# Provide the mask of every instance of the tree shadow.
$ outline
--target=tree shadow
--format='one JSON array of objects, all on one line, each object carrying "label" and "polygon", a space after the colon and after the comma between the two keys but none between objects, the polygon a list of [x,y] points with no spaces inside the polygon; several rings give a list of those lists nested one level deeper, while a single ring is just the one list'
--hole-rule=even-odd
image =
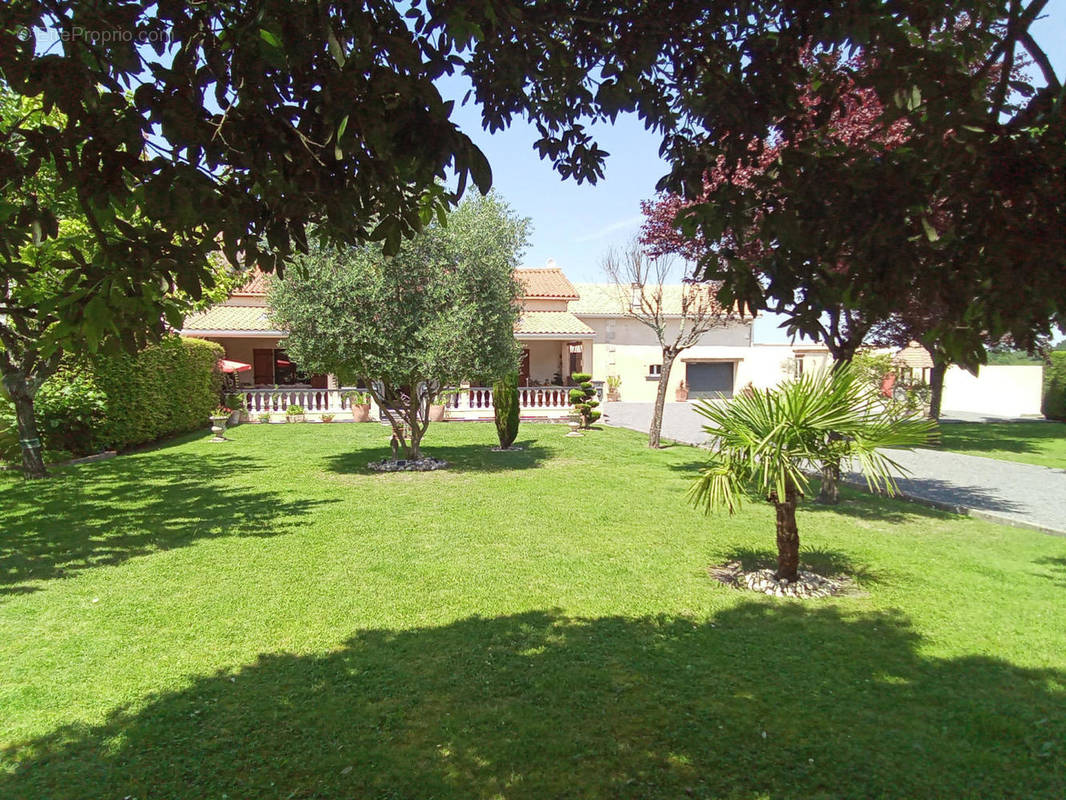
[{"label": "tree shadow", "polygon": [[800,507],[804,511],[819,513],[830,512],[860,519],[873,520],[895,524],[903,524],[920,518],[946,520],[952,518],[952,512],[936,508],[899,497],[873,493],[866,490],[862,478],[858,476],[853,485],[840,485],[840,501],[834,505],[821,504],[815,500],[820,490],[820,480],[811,481],[809,495]]},{"label": "tree shadow", "polygon": [[0,773],[0,797],[329,798],[660,798],[1000,797],[1061,798],[1064,780],[1066,672],[1023,668],[982,655],[943,659],[922,654],[920,639],[903,616],[752,602],[724,611],[707,621],[668,617],[584,619],[539,610],[502,618],[468,618],[440,628],[362,630],[336,650],[319,655],[263,654],[254,664],[197,678],[181,690],[147,698],[134,709],[118,708],[101,725],[64,727],[1,751],[9,766]]},{"label": "tree shadow", "polygon": [[1034,563],[1048,567],[1047,571],[1035,573],[1050,580],[1058,586],[1066,587],[1066,557],[1055,557],[1050,556],[1037,559]]},{"label": "tree shadow", "polygon": [[223,450],[208,454],[166,446],[104,461],[62,468],[46,481],[13,481],[0,494],[4,530],[0,542],[0,595],[35,592],[43,581],[64,578],[93,567],[119,564],[136,556],[189,545],[197,540],[225,536],[272,536],[299,528],[294,518],[327,501],[288,500],[280,490],[233,487],[224,481],[235,473],[254,473],[269,465],[255,457]]},{"label": "tree shadow", "polygon": [[[843,575],[853,578],[861,584],[874,584],[884,581],[884,573],[872,570],[867,564],[857,562],[844,552],[825,548],[803,545],[801,539],[800,560],[800,567],[828,577]],[[745,571],[777,568],[777,553],[767,548],[747,547],[734,547],[725,553],[724,558],[728,561],[739,561]]]},{"label": "tree shadow", "polygon": [[1034,445],[1034,441],[1053,440],[1066,440],[1066,423],[1046,421],[1029,422],[946,422],[941,427],[941,440],[939,449],[963,452],[995,450],[1023,454],[1030,454],[1042,452],[1040,448]]},{"label": "tree shadow", "polygon": [[[432,443],[422,447],[423,454],[448,461],[446,472],[502,472],[536,468],[552,454],[548,449],[528,439],[514,442],[522,450],[504,451],[492,451],[492,444],[437,445]],[[391,457],[391,450],[386,447],[370,447],[329,456],[325,460],[325,469],[342,474],[384,475],[389,473],[381,473],[368,469],[368,463]]]}]

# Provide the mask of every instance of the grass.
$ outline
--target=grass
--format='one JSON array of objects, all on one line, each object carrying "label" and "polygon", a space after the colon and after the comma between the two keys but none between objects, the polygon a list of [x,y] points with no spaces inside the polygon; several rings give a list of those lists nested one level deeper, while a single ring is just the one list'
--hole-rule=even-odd
[{"label": "grass", "polygon": [[0,798],[615,798],[1061,797],[1066,783],[1066,550],[1064,540],[846,491],[838,509],[805,506],[799,519],[806,563],[859,575],[859,596],[807,602],[776,600],[724,588],[707,577],[707,566],[733,557],[756,563],[770,560],[774,521],[768,507],[751,504],[739,517],[704,517],[685,505],[684,491],[703,454],[687,446],[649,452],[636,432],[609,429],[567,439],[559,426],[523,425],[523,453],[491,453],[492,425],[433,425],[426,449],[454,463],[449,471],[420,474],[371,475],[363,465],[385,453],[380,425],[240,426],[225,445],[192,436],[158,449],[62,470],[45,484],[0,475]]},{"label": "grass", "polygon": [[1035,422],[975,423],[947,423],[940,427],[942,441],[940,449],[972,455],[1031,464],[1059,469],[1066,469],[1066,422]]}]

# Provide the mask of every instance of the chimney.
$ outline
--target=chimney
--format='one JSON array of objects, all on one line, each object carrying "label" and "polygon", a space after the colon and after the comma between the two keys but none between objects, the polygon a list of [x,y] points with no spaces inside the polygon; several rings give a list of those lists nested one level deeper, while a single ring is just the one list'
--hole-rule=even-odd
[{"label": "chimney", "polygon": [[551,269],[556,268],[556,261],[552,258],[548,258],[546,262],[546,268]]}]

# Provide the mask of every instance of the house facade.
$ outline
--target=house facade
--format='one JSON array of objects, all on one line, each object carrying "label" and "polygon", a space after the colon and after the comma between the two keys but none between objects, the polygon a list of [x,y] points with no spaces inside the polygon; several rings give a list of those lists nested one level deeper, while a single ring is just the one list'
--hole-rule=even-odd
[{"label": "house facade", "polygon": [[[597,384],[618,381],[620,400],[630,402],[653,402],[661,379],[661,350],[654,332],[628,312],[629,294],[613,284],[574,283],[550,260],[545,267],[519,269],[516,275],[523,290],[522,307],[515,334],[522,351],[518,366],[522,416],[551,418],[569,415],[568,391],[569,375],[578,372],[590,373]],[[284,408],[288,403],[296,403],[313,413],[344,408],[343,393],[333,376],[306,374],[285,352],[285,331],[274,329],[267,302],[268,276],[257,275],[222,303],[186,319],[181,334],[209,339],[223,345],[227,359],[252,365],[252,369],[236,374],[252,410]],[[827,359],[825,348],[754,344],[752,317],[728,320],[704,334],[696,345],[681,353],[671,372],[667,400],[727,397],[748,384],[762,388]],[[451,418],[479,418],[491,415],[491,391],[486,387],[465,387],[447,400]],[[664,307],[668,326],[680,325],[682,285],[664,287]]]}]

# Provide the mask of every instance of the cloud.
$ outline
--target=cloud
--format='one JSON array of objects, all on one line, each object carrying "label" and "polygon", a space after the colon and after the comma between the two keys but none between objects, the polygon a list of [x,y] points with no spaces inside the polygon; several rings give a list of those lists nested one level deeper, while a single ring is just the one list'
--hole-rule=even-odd
[{"label": "cloud", "polygon": [[575,239],[575,242],[580,243],[589,242],[603,238],[617,231],[623,230],[635,226],[644,220],[643,215],[637,215],[610,224],[598,230]]}]

